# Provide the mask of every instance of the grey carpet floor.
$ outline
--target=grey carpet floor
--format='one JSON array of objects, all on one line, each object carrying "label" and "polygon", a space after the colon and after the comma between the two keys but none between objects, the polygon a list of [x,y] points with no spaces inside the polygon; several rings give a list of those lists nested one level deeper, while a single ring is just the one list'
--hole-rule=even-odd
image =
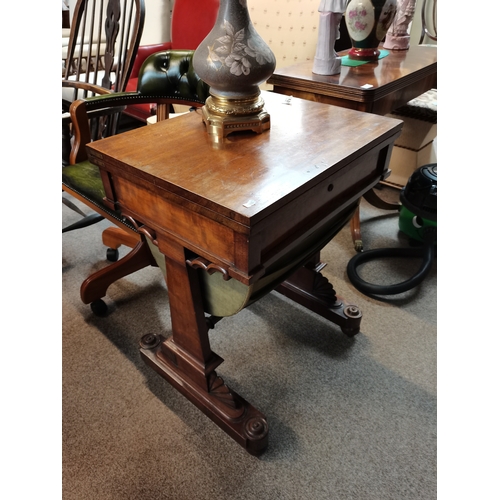
[{"label": "grey carpet floor", "polygon": [[[107,264],[100,234],[109,223],[105,222],[62,236],[62,330],[63,366],[62,475],[64,500],[275,500],[404,500],[436,498],[436,340],[437,332],[436,263],[421,287],[382,301],[370,298],[357,291],[347,278],[346,265],[354,253],[348,226],[322,251],[322,259],[328,264],[323,273],[346,301],[358,305],[364,313],[360,333],[351,340],[338,327],[274,292],[233,317],[222,320],[210,334],[211,348],[225,360],[217,371],[227,384],[265,414],[269,424],[269,447],[261,457],[252,457],[141,360],[137,343],[145,332],[169,334],[170,322],[167,289],[159,269],[147,268],[110,286],[106,299],[110,315],[99,319],[79,299],[79,286],[88,275]],[[408,245],[405,237],[398,232],[397,213],[380,211],[363,202],[361,213],[365,249]],[[366,264],[362,271],[365,278],[379,284],[402,281],[416,269],[419,263],[391,261]],[[63,226],[79,217],[63,206]],[[384,195],[394,198],[394,191],[387,190]]]}]

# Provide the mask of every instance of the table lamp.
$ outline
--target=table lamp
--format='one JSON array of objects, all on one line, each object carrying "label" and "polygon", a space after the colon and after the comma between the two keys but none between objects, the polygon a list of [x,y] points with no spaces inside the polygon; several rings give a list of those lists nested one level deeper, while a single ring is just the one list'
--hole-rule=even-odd
[{"label": "table lamp", "polygon": [[221,0],[215,25],[196,50],[193,57],[194,69],[201,79],[210,85],[210,95],[202,109],[202,117],[208,132],[216,138],[222,138],[232,132],[247,130],[262,133],[270,128],[270,116],[265,109],[259,85],[265,82],[274,72],[276,61],[274,54],[255,29],[250,19],[246,0]]}]

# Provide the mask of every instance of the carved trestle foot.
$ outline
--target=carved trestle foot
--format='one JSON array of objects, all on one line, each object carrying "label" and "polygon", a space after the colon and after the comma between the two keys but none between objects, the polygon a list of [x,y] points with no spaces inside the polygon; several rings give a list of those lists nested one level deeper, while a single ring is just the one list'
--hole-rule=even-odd
[{"label": "carved trestle foot", "polygon": [[[179,348],[171,338],[167,339],[157,335],[146,335],[142,338],[140,353],[146,364],[152,368],[173,386],[248,452],[253,455],[258,455],[266,450],[268,443],[268,424],[264,415],[239,395],[228,388],[216,373],[214,368],[224,361],[214,353],[211,361],[204,365],[199,364],[186,353]],[[186,364],[193,365],[189,367],[202,377],[198,383],[187,374]]]},{"label": "carved trestle foot", "polygon": [[302,267],[275,289],[277,291],[314,312],[340,326],[343,333],[349,336],[355,336],[360,330],[360,325],[362,317],[362,313],[358,307],[354,305],[346,305],[336,293],[329,281],[319,271],[318,264],[311,264]]}]

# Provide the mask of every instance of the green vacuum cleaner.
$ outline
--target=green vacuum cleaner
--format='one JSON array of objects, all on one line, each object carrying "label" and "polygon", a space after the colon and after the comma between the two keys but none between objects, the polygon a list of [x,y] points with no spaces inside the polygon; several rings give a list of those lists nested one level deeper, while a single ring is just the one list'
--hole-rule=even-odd
[{"label": "green vacuum cleaner", "polygon": [[[428,274],[432,266],[437,244],[437,163],[433,163],[422,166],[414,172],[400,194],[399,229],[410,238],[413,246],[409,248],[388,248],[371,250],[357,254],[348,262],[347,271],[349,279],[358,290],[370,296],[399,294],[411,289],[420,284]],[[358,274],[357,267],[365,262],[380,258],[392,258],[390,257],[407,258],[422,258],[422,264],[417,273],[409,279],[401,283],[390,285],[377,285],[366,282]]]}]

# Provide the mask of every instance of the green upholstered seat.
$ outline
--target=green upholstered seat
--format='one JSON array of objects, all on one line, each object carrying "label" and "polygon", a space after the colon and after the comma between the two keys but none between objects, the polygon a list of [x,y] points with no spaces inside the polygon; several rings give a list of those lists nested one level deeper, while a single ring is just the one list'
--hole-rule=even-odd
[{"label": "green upholstered seat", "polygon": [[73,190],[77,191],[90,201],[103,208],[102,200],[105,196],[104,187],[101,178],[99,168],[88,160],[74,165],[63,167],[62,172],[62,180],[63,184]]},{"label": "green upholstered seat", "polygon": [[135,230],[132,225],[122,218],[118,212],[109,209],[102,201],[105,196],[105,192],[100,173],[99,168],[88,161],[84,161],[77,164],[63,167],[62,172],[62,181],[63,185],[76,192],[92,204],[95,205],[108,214],[109,218],[118,220],[133,230]]}]

